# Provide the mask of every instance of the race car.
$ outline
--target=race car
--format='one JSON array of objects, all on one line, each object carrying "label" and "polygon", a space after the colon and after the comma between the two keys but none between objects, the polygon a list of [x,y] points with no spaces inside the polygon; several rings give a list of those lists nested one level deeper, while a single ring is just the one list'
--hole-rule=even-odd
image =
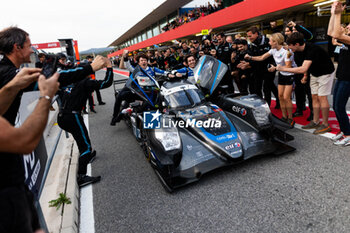
[{"label": "race car", "polygon": [[134,77],[139,70],[135,70],[131,75],[126,85],[133,93],[139,96],[140,101],[136,101],[130,104],[129,110],[126,119],[131,127],[136,138],[140,143],[145,155],[167,191],[171,192],[175,189],[200,179],[202,175],[218,168],[238,163],[258,155],[271,154],[282,154],[296,150],[285,143],[295,138],[285,132],[290,126],[272,115],[266,102],[256,95],[238,96],[216,92],[220,82],[227,70],[227,66],[221,62],[210,56],[202,56],[195,69],[195,84],[185,79],[170,79],[158,84],[153,88],[146,90],[138,85]]}]

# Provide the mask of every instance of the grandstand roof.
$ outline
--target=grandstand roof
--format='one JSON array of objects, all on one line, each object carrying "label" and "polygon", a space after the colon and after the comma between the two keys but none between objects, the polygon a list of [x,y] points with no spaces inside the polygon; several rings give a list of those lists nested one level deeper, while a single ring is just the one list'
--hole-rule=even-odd
[{"label": "grandstand roof", "polygon": [[135,35],[146,28],[153,24],[157,22],[161,19],[190,2],[193,0],[167,0],[136,24],[121,36],[109,45],[110,46],[115,46],[122,43],[123,42],[128,39],[132,36]]},{"label": "grandstand roof", "polygon": [[[257,0],[246,0],[242,2],[211,14],[176,28],[160,34],[156,36],[136,44],[132,45],[125,49],[132,51],[168,41],[192,35],[199,32],[203,29],[210,29],[208,28],[223,30],[227,30],[231,28],[252,24],[263,20],[275,18],[282,15],[286,16],[293,11],[301,12],[312,9],[313,7],[314,0],[263,0],[265,1]],[[108,55],[109,57],[121,54],[123,49]]]}]

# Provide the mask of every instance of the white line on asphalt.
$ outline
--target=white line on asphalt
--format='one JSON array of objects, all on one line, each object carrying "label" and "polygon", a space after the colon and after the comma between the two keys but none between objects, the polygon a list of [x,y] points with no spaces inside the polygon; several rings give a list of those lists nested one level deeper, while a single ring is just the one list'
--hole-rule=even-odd
[{"label": "white line on asphalt", "polygon": [[[93,202],[93,196],[92,185],[88,185],[80,189],[80,217],[79,232],[82,233],[95,233],[94,213]],[[84,121],[88,131],[89,131],[89,126],[88,115],[84,115]],[[91,164],[89,164],[87,168],[87,175],[91,175]]]},{"label": "white line on asphalt", "polygon": [[[300,128],[304,125],[296,124],[295,123],[294,127],[301,130],[311,133],[314,133],[312,132],[316,129],[312,129],[306,130],[308,129],[304,129]],[[323,133],[325,134],[321,134],[319,135],[327,138],[330,138],[334,136],[334,134],[330,133]],[[293,104],[297,104],[296,103],[293,99],[292,103],[293,101]],[[349,113],[350,115],[350,111],[346,111],[348,115]],[[270,99],[275,100],[277,100],[273,97]],[[330,110],[330,111],[334,111],[331,107]],[[308,104],[306,103],[305,104],[308,108]],[[333,118],[330,119],[334,120]]]},{"label": "white line on asphalt", "polygon": [[[294,127],[303,131],[308,132],[312,134],[315,129],[303,129],[300,127],[304,126],[296,123],[294,126]],[[328,138],[330,138],[334,136],[334,134],[330,133],[326,133],[322,134],[318,134],[321,136]]]}]

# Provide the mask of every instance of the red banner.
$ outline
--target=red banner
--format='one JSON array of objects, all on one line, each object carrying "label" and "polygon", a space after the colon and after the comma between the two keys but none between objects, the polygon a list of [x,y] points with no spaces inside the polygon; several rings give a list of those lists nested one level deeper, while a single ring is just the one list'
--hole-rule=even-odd
[{"label": "red banner", "polygon": [[[32,48],[33,47],[37,49],[44,49],[59,48],[61,47],[59,42],[50,42],[48,43],[42,43],[36,44],[32,44]],[[75,47],[76,45],[77,47],[77,41],[75,40],[73,42]]]}]

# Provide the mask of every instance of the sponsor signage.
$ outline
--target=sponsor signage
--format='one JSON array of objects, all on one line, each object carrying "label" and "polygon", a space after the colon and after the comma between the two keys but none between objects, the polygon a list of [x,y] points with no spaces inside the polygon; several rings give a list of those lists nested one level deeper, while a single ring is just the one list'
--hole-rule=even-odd
[{"label": "sponsor signage", "polygon": [[[51,42],[47,43],[44,43],[32,44],[32,48],[33,47],[36,49],[44,49],[59,48],[61,47],[59,42]],[[77,45],[77,41],[75,40],[73,42],[75,47]]]},{"label": "sponsor signage", "polygon": [[246,116],[247,114],[247,110],[245,108],[237,106],[233,106],[232,109],[234,112],[238,113],[243,116]]},{"label": "sponsor signage", "polygon": [[201,29],[201,34],[204,35],[208,35],[209,34],[209,30],[207,29],[203,29],[202,31]]},{"label": "sponsor signage", "polygon": [[45,144],[43,138],[42,138],[39,143],[37,147],[31,154],[23,156],[23,160],[25,172],[25,182],[30,190],[38,197],[38,195],[40,191],[41,183],[43,182],[43,178],[47,160],[48,156],[47,155]]}]

